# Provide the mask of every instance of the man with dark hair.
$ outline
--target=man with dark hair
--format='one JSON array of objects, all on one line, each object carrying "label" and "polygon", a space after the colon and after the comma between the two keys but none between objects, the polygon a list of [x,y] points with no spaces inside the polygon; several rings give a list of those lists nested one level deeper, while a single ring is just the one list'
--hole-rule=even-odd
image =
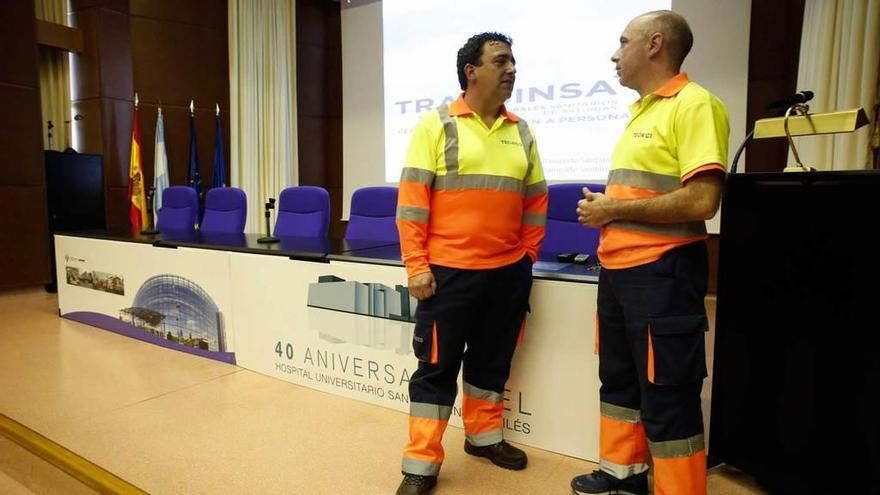
[{"label": "man with dark hair", "polygon": [[506,110],[504,103],[512,94],[516,73],[510,38],[499,33],[482,33],[471,38],[458,52],[457,70],[463,92],[456,101],[425,114],[414,129],[400,181],[397,221],[410,293],[419,300],[412,346],[420,363],[409,384],[410,401],[409,442],[404,450],[399,495],[428,493],[434,487],[445,454],[441,442],[457,393],[457,377],[463,362],[462,418],[466,438],[464,449],[468,454],[483,457],[503,468],[518,470],[527,467],[527,454],[502,440],[503,393],[514,351],[524,329],[531,283],[531,268],[544,235],[547,204],[547,189],[533,133],[525,121]]},{"label": "man with dark hair", "polygon": [[[466,91],[468,84],[468,77],[466,70],[466,65],[479,66],[482,64],[481,58],[483,54],[485,44],[490,43],[497,46],[498,43],[506,44],[508,48],[512,47],[512,40],[507,36],[501,33],[489,32],[473,35],[458,51],[456,64],[459,83],[462,91]],[[511,86],[507,95],[502,102],[509,98],[512,88]],[[511,55],[511,61],[515,67],[515,60]]]},{"label": "man with dark hair", "polygon": [[648,453],[653,459],[655,495],[701,495],[706,493],[706,463],[700,393],[706,372],[704,334],[709,329],[704,303],[707,286],[706,220],[716,213],[726,172],[729,129],[727,111],[720,100],[680,72],[680,67],[692,44],[692,35],[685,19],[671,11],[656,11],[637,17],[628,24],[620,38],[620,48],[612,55],[621,84],[638,92],[641,98],[630,107],[631,117],[613,153],[605,195],[586,190],[577,208],[581,224],[602,228],[598,253],[602,266],[598,292],[597,343],[600,361],[600,470],[573,478],[571,484],[574,494],[603,494],[608,493],[647,494]]}]

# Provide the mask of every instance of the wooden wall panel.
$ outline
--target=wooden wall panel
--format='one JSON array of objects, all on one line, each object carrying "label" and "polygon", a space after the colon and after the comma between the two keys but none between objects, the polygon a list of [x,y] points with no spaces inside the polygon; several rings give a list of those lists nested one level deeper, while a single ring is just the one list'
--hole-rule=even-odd
[{"label": "wooden wall panel", "polygon": [[106,205],[112,205],[115,207],[107,209],[107,229],[122,229],[129,228],[130,224],[128,216],[129,212],[129,204],[127,198],[127,185],[123,187],[109,187],[105,189],[105,193]]},{"label": "wooden wall panel", "polygon": [[327,93],[329,89],[326,66],[329,54],[327,48],[322,46],[305,43],[301,45],[297,44],[296,66],[297,76],[297,110],[300,115],[311,117],[322,117],[328,114],[327,104]]},{"label": "wooden wall panel", "polygon": [[17,0],[18,1],[5,1],[0,9],[0,44],[3,48],[3,55],[0,59],[0,81],[8,84],[32,87],[38,87],[38,73],[36,61],[37,51],[35,42],[36,22],[33,2]]},{"label": "wooden wall panel", "polygon": [[306,44],[319,45],[325,45],[327,34],[327,23],[328,23],[326,11],[322,7],[321,2],[313,0],[297,0],[296,5],[297,46]]},{"label": "wooden wall panel", "polygon": [[313,185],[327,188],[331,198],[331,236],[343,235],[345,225],[340,221],[342,200],[341,178],[342,174],[341,89],[341,19],[338,3],[316,0],[298,0],[296,4],[297,46],[297,88],[299,183],[303,185]]},{"label": "wooden wall panel", "polygon": [[35,10],[34,2],[20,1],[0,2],[0,44],[3,48],[3,55],[0,59],[0,153],[0,249],[0,288],[16,287],[48,283],[50,270],[48,250],[48,225],[42,145],[41,107],[39,89]]},{"label": "wooden wall panel", "polygon": [[40,96],[39,89],[31,87],[12,86],[0,82],[0,151],[0,185],[16,185],[39,186],[45,184],[43,165],[42,146],[43,148],[40,109]]},{"label": "wooden wall panel", "polygon": [[219,2],[215,0],[130,0],[130,12],[132,16],[149,18],[158,20],[189,24],[216,29],[221,28],[225,31],[227,22],[227,7],[226,2]]},{"label": "wooden wall panel", "polygon": [[329,232],[329,236],[333,238],[342,238],[344,235],[347,223],[338,220],[342,218],[342,198],[343,192],[341,187],[327,187],[328,192],[331,200],[331,222]]},{"label": "wooden wall panel", "polygon": [[112,10],[123,13],[128,13],[129,9],[128,0],[70,0],[70,8],[72,12],[91,9],[100,8]]},{"label": "wooden wall panel", "polygon": [[719,235],[709,235],[707,242],[709,264],[708,281],[708,292],[711,294],[716,294],[718,285],[718,269],[719,251],[720,239]]},{"label": "wooden wall panel", "polygon": [[[799,90],[812,88],[796,88],[804,4],[804,0],[782,0],[774,2],[752,2],[749,61],[749,80],[747,110],[747,132],[753,129],[755,120],[769,116],[765,109],[767,103],[787,96]],[[785,139],[752,140],[747,146],[745,158],[748,172],[781,171],[786,165],[788,150]],[[741,161],[739,171],[743,171],[743,165]],[[740,143],[731,143],[736,147]]]},{"label": "wooden wall panel", "polygon": [[96,16],[98,38],[97,38],[100,68],[101,96],[109,98],[128,99],[133,99],[131,48],[132,44],[128,15],[108,9],[99,9]]},{"label": "wooden wall panel", "polygon": [[[102,125],[105,187],[128,187],[128,173],[130,161],[130,148],[133,112],[132,102],[125,100],[120,100],[108,98],[101,98]],[[108,212],[119,205],[108,203],[107,208]]]},{"label": "wooden wall panel", "polygon": [[69,14],[69,20],[72,26],[79,29],[83,36],[84,47],[82,52],[74,54],[72,58],[72,66],[74,70],[71,75],[71,100],[75,102],[90,98],[98,98],[101,94],[100,71],[100,64],[98,46],[97,23],[97,9],[76,11]]},{"label": "wooden wall panel", "polygon": [[[326,50],[326,54],[328,58],[325,68],[325,75],[324,80],[326,81],[325,100],[326,111],[328,116],[342,118],[342,62],[341,47],[337,46],[328,46]],[[341,140],[339,144],[341,148]]]},{"label": "wooden wall panel", "polygon": [[326,135],[327,137],[326,120],[322,117],[299,115],[298,120],[298,129],[299,185],[305,185],[326,187],[327,157]]},{"label": "wooden wall panel", "polygon": [[84,48],[82,53],[74,55],[71,74],[72,80],[72,104],[75,114],[83,115],[83,120],[72,122],[76,137],[74,147],[80,152],[102,154],[104,166],[105,212],[108,227],[119,227],[121,222],[127,223],[128,206],[125,197],[127,190],[132,120],[133,83],[130,51],[132,43],[127,3],[116,0],[91,1],[73,0],[71,6],[70,21],[83,32]]},{"label": "wooden wall panel", "polygon": [[75,120],[71,123],[72,129],[72,134],[76,136],[76,140],[73,144],[74,149],[81,153],[104,154],[104,145],[102,125],[102,118],[101,99],[96,97],[72,102],[72,111],[74,115],[81,115],[81,120]]},{"label": "wooden wall panel", "polygon": [[37,41],[38,45],[61,50],[68,52],[82,52],[83,48],[83,38],[81,33],[77,30],[64,25],[37,19],[36,29]]},{"label": "wooden wall panel", "polygon": [[0,288],[16,287],[49,283],[50,277],[48,234],[48,217],[45,188],[42,184],[37,186],[0,186],[0,211],[4,212],[0,218],[0,271],[3,275],[0,279]]},{"label": "wooden wall panel", "polygon": [[164,116],[166,146],[168,154],[170,180],[172,185],[184,184],[189,162],[189,103],[192,98],[195,103],[195,123],[203,194],[212,184],[215,141],[215,103],[220,105],[227,184],[230,178],[230,141],[227,3],[214,0],[189,0],[184,2],[164,0],[131,0],[131,12],[132,51],[134,82],[142,105],[140,121],[144,146],[145,177],[149,184],[153,179],[156,108],[161,101]]},{"label": "wooden wall panel", "polygon": [[327,120],[328,158],[328,163],[332,165],[327,168],[326,179],[328,187],[342,188],[342,141],[343,137],[342,128],[342,118],[341,117],[332,117]]},{"label": "wooden wall panel", "polygon": [[137,41],[132,46],[135,87],[143,102],[158,103],[160,98],[163,104],[187,106],[191,98],[196,98],[196,105],[205,108],[212,107],[219,102],[225,109],[228,105],[228,53],[225,32],[198,26],[138,17],[132,17],[131,24],[132,39]]},{"label": "wooden wall panel", "polygon": [[73,96],[75,112],[86,116],[76,124],[79,151],[104,154],[107,222],[109,226],[125,226],[128,214],[127,191],[134,95],[136,90],[140,101],[139,119],[144,173],[147,183],[152,183],[153,177],[156,109],[161,101],[165,118],[165,137],[168,153],[170,181],[176,185],[183,184],[188,165],[189,145],[189,100],[195,99],[199,159],[203,190],[211,184],[215,135],[215,102],[220,104],[227,178],[229,175],[229,108],[227,10],[226,1],[206,0],[169,1],[165,0],[74,0],[71,18],[84,32],[86,50],[77,57]]}]

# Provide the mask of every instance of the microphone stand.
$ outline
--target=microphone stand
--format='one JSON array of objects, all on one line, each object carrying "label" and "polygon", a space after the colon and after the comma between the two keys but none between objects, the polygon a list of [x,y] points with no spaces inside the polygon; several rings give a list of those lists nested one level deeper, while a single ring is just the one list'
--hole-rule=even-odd
[{"label": "microphone stand", "polygon": [[[799,104],[803,104],[813,99],[813,91],[802,91],[786,98],[768,103],[764,110],[768,111],[778,109],[780,111],[775,115],[779,118],[787,114],[785,109],[789,109]],[[752,129],[736,150],[736,154],[733,157],[733,162],[730,166],[730,173],[736,174],[736,167],[739,162],[739,157],[746,148],[746,144],[755,136],[755,128]]]},{"label": "microphone stand", "polygon": [[739,159],[747,144],[752,138],[754,134],[754,129],[752,129],[745,138],[740,145],[735,154],[731,167],[730,173],[736,173]]},{"label": "microphone stand", "polygon": [[257,242],[261,244],[267,244],[276,243],[280,241],[280,239],[271,235],[270,222],[270,218],[271,214],[270,210],[274,209],[276,200],[273,198],[269,198],[267,203],[265,203],[265,220],[266,236],[258,239]]},{"label": "microphone stand", "polygon": [[48,121],[47,122],[47,127],[48,149],[52,151],[54,145],[53,140],[53,130],[54,126],[51,120],[50,120]]},{"label": "microphone stand", "polygon": [[871,139],[871,144],[873,159],[873,169],[876,170],[880,169],[880,119],[880,102],[874,108],[873,129]]},{"label": "microphone stand", "polygon": [[[739,159],[745,148],[748,142],[753,138],[755,131],[753,127],[752,129],[747,135],[738,148],[734,156],[730,169],[730,173],[736,173]],[[775,104],[777,104],[780,102],[772,102],[765,110],[772,110]],[[776,115],[777,117],[781,117],[785,115],[785,110],[780,110]],[[810,92],[808,100],[812,98],[812,92]]]},{"label": "microphone stand", "polygon": [[155,216],[153,212],[153,199],[156,189],[154,185],[148,189],[146,198],[147,202],[149,225],[144,229],[140,231],[140,235],[154,235],[160,233],[155,227]]}]

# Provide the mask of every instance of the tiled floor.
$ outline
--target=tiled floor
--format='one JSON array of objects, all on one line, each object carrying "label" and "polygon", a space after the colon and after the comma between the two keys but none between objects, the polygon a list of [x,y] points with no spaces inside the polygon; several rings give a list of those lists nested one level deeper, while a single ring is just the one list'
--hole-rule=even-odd
[{"label": "tiled floor", "polygon": [[[405,414],[303,388],[233,366],[168,350],[57,317],[56,296],[35,289],[0,293],[0,411],[151,493],[212,493],[393,494],[399,479],[399,454],[407,436]],[[444,439],[447,457],[436,494],[567,494],[570,477],[596,468],[592,463],[527,447],[530,468],[519,472],[505,471],[462,453],[463,431],[450,427]],[[743,474],[724,469],[710,474],[709,493],[723,495],[762,493]],[[0,493],[28,493],[22,487],[45,493],[48,475],[30,474],[44,479],[39,488],[12,468],[0,447]]]}]

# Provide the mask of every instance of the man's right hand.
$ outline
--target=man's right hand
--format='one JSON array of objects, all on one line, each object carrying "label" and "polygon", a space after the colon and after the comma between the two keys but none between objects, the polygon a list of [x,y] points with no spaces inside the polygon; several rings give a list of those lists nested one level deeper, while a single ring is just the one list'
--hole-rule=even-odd
[{"label": "man's right hand", "polygon": [[587,227],[601,227],[614,220],[608,207],[614,201],[601,193],[593,193],[586,186],[582,190],[585,198],[579,201],[578,200],[576,212],[580,223]]},{"label": "man's right hand", "polygon": [[408,287],[411,295],[413,295],[416,299],[421,300],[427,299],[431,297],[436,293],[437,285],[432,272],[431,271],[419,274],[413,276],[408,279]]}]

